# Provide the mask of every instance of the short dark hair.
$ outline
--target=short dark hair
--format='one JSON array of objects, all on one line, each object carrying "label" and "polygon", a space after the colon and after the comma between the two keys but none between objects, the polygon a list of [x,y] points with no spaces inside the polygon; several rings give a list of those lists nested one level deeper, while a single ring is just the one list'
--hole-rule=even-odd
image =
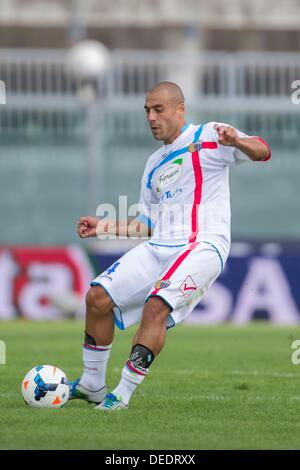
[{"label": "short dark hair", "polygon": [[157,91],[161,89],[166,89],[178,103],[183,103],[185,102],[185,98],[181,89],[176,83],[169,81],[163,81],[156,84],[151,88],[148,90],[148,94],[152,92]]}]

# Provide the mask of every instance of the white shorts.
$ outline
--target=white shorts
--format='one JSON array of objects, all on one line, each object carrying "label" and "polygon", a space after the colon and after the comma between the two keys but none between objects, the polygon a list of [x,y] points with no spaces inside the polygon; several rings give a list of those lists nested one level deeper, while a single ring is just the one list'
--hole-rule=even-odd
[{"label": "white shorts", "polygon": [[91,286],[98,285],[102,286],[114,303],[115,324],[122,330],[141,321],[144,303],[152,296],[159,296],[169,305],[172,310],[167,320],[167,329],[179,323],[188,316],[199,302],[206,291],[219,275],[222,270],[222,260],[217,249],[209,243],[203,242],[193,243],[179,247],[159,246],[146,241],[128,252],[92,281]]}]

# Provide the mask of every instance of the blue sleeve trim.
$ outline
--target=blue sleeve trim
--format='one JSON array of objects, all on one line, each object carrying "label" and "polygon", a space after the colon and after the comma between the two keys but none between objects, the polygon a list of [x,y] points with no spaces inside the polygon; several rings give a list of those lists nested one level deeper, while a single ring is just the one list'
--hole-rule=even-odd
[{"label": "blue sleeve trim", "polygon": [[147,226],[149,227],[147,228],[154,229],[155,225],[151,220],[151,219],[146,216],[142,214],[138,217],[137,216],[137,220],[141,222]]},{"label": "blue sleeve trim", "polygon": [[201,135],[203,129],[203,125],[201,124],[197,130],[194,136],[194,143],[196,143],[199,139]]}]

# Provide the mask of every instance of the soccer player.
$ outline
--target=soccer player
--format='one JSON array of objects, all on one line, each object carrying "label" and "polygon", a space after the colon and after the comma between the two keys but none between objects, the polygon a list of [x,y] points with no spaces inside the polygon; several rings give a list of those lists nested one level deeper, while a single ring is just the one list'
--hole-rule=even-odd
[{"label": "soccer player", "polygon": [[[230,249],[230,219],[229,166],[243,161],[263,162],[269,160],[272,153],[267,143],[259,137],[249,136],[226,124],[214,122],[196,125],[186,123],[184,97],[180,88],[172,82],[160,82],[147,92],[144,106],[150,129],[154,138],[163,142],[163,146],[149,157],[143,174],[139,206],[141,214],[132,221],[109,221],[90,216],[81,217],[78,224],[78,233],[81,238],[93,237],[103,233],[121,235],[150,237],[128,252],[92,282],[86,297],[86,319],[83,352],[84,370],[82,376],[71,384],[71,398],[81,398],[97,404],[96,409],[109,411],[127,407],[133,393],[146,377],[153,361],[163,348],[167,329],[176,325],[188,316],[223,269]],[[123,329],[138,322],[139,326],[133,339],[131,352],[122,372],[120,382],[111,393],[107,393],[106,380],[106,371],[114,335],[114,324]]]}]

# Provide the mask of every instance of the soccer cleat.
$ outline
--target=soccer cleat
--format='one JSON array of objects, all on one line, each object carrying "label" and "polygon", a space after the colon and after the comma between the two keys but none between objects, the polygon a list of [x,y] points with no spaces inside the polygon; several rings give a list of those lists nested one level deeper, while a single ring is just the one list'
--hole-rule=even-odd
[{"label": "soccer cleat", "polygon": [[107,387],[105,386],[99,390],[97,391],[91,391],[87,389],[82,385],[80,383],[80,378],[79,378],[74,381],[70,382],[70,391],[69,400],[76,399],[82,399],[87,401],[90,402],[98,404],[101,403],[104,399],[107,393]]},{"label": "soccer cleat", "polygon": [[117,396],[112,393],[108,393],[105,397],[103,401],[98,405],[94,408],[99,409],[105,411],[111,411],[119,409],[127,409],[129,405],[125,405],[122,401],[120,396]]}]

